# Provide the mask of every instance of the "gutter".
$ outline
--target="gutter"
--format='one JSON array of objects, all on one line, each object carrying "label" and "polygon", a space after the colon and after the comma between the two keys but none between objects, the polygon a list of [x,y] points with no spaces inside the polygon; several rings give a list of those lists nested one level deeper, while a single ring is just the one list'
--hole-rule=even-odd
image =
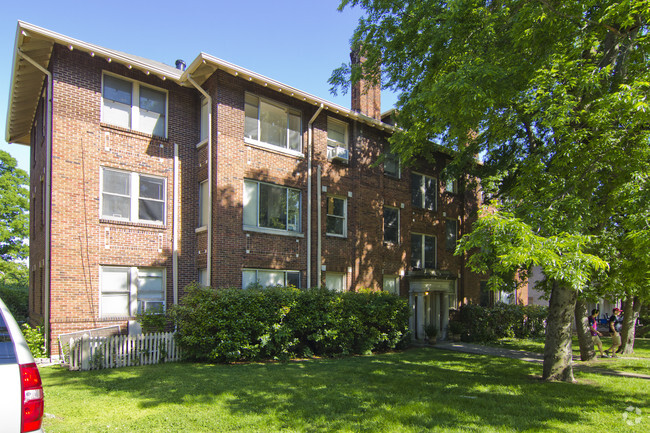
[{"label": "gutter", "polygon": [[208,139],[207,143],[208,149],[208,193],[209,213],[207,227],[207,256],[206,277],[208,286],[212,286],[211,275],[212,226],[213,216],[213,196],[212,187],[213,183],[212,174],[213,170],[212,157],[212,98],[188,73],[187,80],[206,98],[208,105]]},{"label": "gutter", "polygon": [[[307,211],[308,215],[307,224],[307,274],[306,278],[307,282],[307,288],[311,287],[311,262],[312,240],[312,217],[312,164],[313,142],[313,123],[325,106],[321,103],[319,107],[308,123],[308,165],[307,169],[308,179],[307,190],[308,188],[307,197]],[[318,203],[320,210],[320,199]]]},{"label": "gutter", "polygon": [[45,351],[51,355],[50,326],[50,279],[51,231],[51,169],[52,147],[52,108],[53,100],[52,96],[53,92],[52,73],[43,67],[24,53],[18,48],[16,54],[31,64],[42,73],[46,75],[47,79],[46,116],[46,137],[45,186],[45,199],[44,208],[45,222],[44,226],[45,234],[44,282],[43,305],[45,345]]}]

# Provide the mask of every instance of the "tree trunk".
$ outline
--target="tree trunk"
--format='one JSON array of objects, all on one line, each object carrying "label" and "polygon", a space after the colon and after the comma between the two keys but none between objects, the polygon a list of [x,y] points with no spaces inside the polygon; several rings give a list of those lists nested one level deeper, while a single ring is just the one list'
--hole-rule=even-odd
[{"label": "tree trunk", "polygon": [[575,307],[575,320],[576,330],[580,348],[581,361],[589,361],[596,358],[596,354],[591,333],[589,329],[588,314],[585,301],[579,298],[576,302]]},{"label": "tree trunk", "polygon": [[637,321],[639,316],[642,303],[641,299],[637,296],[632,297],[628,297],[623,307],[623,312],[624,316],[623,321],[623,327],[621,331],[622,349],[622,354],[632,354],[634,350],[635,330]]},{"label": "tree trunk", "polygon": [[549,310],[546,327],[546,334],[544,351],[543,374],[543,379],[549,381],[553,380],[571,382],[575,381],[572,368],[572,322],[577,295],[577,291],[554,282],[549,303]]}]

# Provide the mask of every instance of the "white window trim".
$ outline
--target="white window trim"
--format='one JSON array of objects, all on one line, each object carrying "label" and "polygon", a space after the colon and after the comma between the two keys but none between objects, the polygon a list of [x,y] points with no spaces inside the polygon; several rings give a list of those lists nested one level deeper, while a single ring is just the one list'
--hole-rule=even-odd
[{"label": "white window trim", "polygon": [[[289,113],[297,114],[300,118],[300,127],[299,131],[300,141],[300,151],[295,151],[287,147],[281,147],[270,143],[264,142],[258,139],[254,139],[244,136],[244,142],[250,145],[260,148],[278,153],[301,158],[305,157],[303,151],[304,147],[302,129],[302,112],[287,105],[249,92],[245,92],[248,94],[257,98],[258,98],[258,109],[257,126],[258,138],[261,133],[261,122],[259,112],[260,112],[259,103],[263,101],[268,104],[272,105],[285,111],[289,116]],[[287,141],[289,138],[289,130],[287,125]],[[244,119],[246,115],[244,112]]]},{"label": "white window trim", "polygon": [[[425,255],[425,241],[424,237],[430,237],[434,239],[434,259],[433,268],[426,268],[426,266],[420,269],[437,269],[438,265],[437,261],[438,257],[437,258],[438,241],[435,235],[413,232],[412,231],[411,236],[415,235],[420,236],[422,244],[422,257],[421,255],[422,264],[424,265],[426,264]],[[409,265],[411,260],[411,256],[409,256]],[[409,247],[412,249],[412,243]],[[412,256],[412,250],[411,254]]]},{"label": "white window trim", "polygon": [[152,135],[155,135],[139,129],[139,98],[140,86],[147,87],[165,94],[165,117],[164,138],[168,138],[169,106],[169,92],[165,89],[152,85],[148,84],[117,74],[107,71],[103,71],[102,75],[101,90],[102,103],[101,104],[101,122],[105,124],[119,127],[123,127],[120,125],[115,125],[105,120],[103,97],[104,85],[104,76],[109,75],[124,81],[132,82],[131,120],[128,129],[142,133]]},{"label": "white window trim", "polygon": [[[203,186],[206,188],[206,199],[207,197],[207,189],[209,185],[207,180],[203,180],[205,181],[199,182],[199,189],[198,200],[199,204],[198,208],[199,220],[203,219],[202,218],[203,212],[203,206],[209,205],[204,202],[201,190]],[[207,229],[207,221],[199,221],[199,226],[195,229],[202,231]],[[209,219],[209,207],[207,210],[208,214],[205,218]]]},{"label": "white window trim", "polygon": [[111,265],[99,265],[99,312],[100,318],[117,318],[125,316],[104,315],[102,310],[103,302],[102,304],[103,289],[101,286],[103,280],[102,273],[105,270],[114,270],[116,269],[128,271],[129,285],[128,295],[129,297],[129,316],[125,317],[135,317],[138,312],[138,294],[139,272],[151,271],[153,270],[161,272],[162,286],[162,296],[163,312],[166,311],[167,286],[166,283],[166,268],[146,267],[134,267]]},{"label": "white window trim", "polygon": [[[349,161],[349,123],[336,119],[332,117],[328,116],[327,121],[328,122],[327,129],[327,159],[329,160],[340,159],[345,161]],[[330,122],[344,127],[344,142],[340,142],[336,140],[330,138],[329,133],[329,128]],[[339,148],[345,149],[345,156],[339,156]],[[334,156],[331,154],[330,149],[336,149]]]},{"label": "white window trim", "polygon": [[[304,237],[302,230],[303,223],[302,208],[302,190],[299,189],[276,184],[249,179],[244,179],[244,195],[247,182],[258,184],[256,198],[257,202],[256,206],[257,212],[257,226],[243,224],[243,230],[247,231],[272,234],[282,235],[296,237]],[[300,195],[300,199],[298,211],[298,222],[299,230],[295,231],[284,229],[280,229],[264,227],[259,226],[259,213],[260,209],[259,200],[260,195],[259,192],[259,186],[260,184],[272,185],[270,186],[286,189],[288,194],[288,190],[298,191]],[[244,218],[244,206],[242,203],[242,218]]]},{"label": "white window trim", "polygon": [[[347,198],[345,197],[330,195],[328,195],[326,199],[326,207],[327,209],[327,201],[330,198],[341,200],[344,202],[343,209],[343,217],[338,216],[329,214],[326,209],[326,234],[327,236],[343,238],[347,238],[348,213],[347,206]],[[327,232],[327,218],[331,216],[338,219],[343,219],[343,234],[331,233]]]},{"label": "white window trim", "polygon": [[[133,172],[117,169],[110,167],[100,167],[100,192],[99,215],[100,219],[145,224],[164,226],[166,221],[167,205],[167,179],[163,177],[149,174]],[[104,176],[103,176],[104,170],[120,172],[129,174],[131,179],[130,186],[131,184],[130,199],[131,203],[130,210],[131,215],[128,218],[103,215]],[[155,178],[163,181],[163,211],[163,221],[139,220],[139,194],[140,176]]]},{"label": "white window trim", "polygon": [[[438,207],[437,201],[438,199],[438,179],[435,177],[416,172],[412,172],[413,175],[419,176],[423,179],[420,182],[420,190],[422,197],[422,201],[417,208],[431,211],[437,211]],[[425,185],[424,178],[428,178],[433,180],[436,188],[434,196],[434,206],[433,210],[429,209],[425,207],[426,203],[426,190]]]},{"label": "white window trim", "polygon": [[296,270],[274,269],[252,268],[242,268],[242,289],[247,289],[243,285],[243,276],[245,271],[251,272],[255,271],[255,280],[258,284],[259,282],[258,272],[262,271],[263,272],[270,272],[283,273],[284,277],[284,282],[283,286],[286,287],[288,283],[287,275],[290,273],[297,273],[299,280],[299,284],[298,288],[300,288],[301,279],[302,275],[301,275],[300,271]]},{"label": "white window trim", "polygon": [[[399,245],[400,241],[401,231],[401,215],[400,208],[393,206],[383,206],[383,210],[386,209],[392,209],[397,211],[397,241],[390,241],[385,239],[385,232],[386,234],[385,227],[386,229],[385,221],[383,221],[383,243],[387,245]],[[383,211],[382,213],[382,220],[383,218]]]}]

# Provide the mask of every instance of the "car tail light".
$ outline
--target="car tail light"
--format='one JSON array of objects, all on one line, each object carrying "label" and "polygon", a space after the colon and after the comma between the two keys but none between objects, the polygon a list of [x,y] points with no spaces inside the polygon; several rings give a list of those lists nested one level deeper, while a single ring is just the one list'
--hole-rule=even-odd
[{"label": "car tail light", "polygon": [[23,400],[22,403],[22,427],[21,432],[30,432],[41,428],[44,411],[44,400],[42,384],[39,372],[35,363],[20,365]]}]

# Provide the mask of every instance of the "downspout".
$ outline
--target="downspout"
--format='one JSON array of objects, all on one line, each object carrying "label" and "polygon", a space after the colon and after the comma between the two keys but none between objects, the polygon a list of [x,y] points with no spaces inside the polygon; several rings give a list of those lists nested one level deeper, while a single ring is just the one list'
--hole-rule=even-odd
[{"label": "downspout", "polygon": [[173,278],[173,303],[175,306],[178,302],[178,204],[179,182],[179,147],[177,143],[174,143],[174,156],[173,179],[174,184],[173,197],[173,243],[172,250],[173,254],[172,256]]},{"label": "downspout", "polygon": [[213,182],[212,175],[212,158],[212,99],[210,95],[188,75],[187,80],[206,98],[208,105],[208,140],[207,144],[208,148],[208,193],[209,213],[207,227],[207,255],[206,259],[207,265],[206,269],[207,275],[206,277],[208,286],[212,286],[211,275],[212,226],[213,214],[212,186]]},{"label": "downspout", "polygon": [[53,92],[52,73],[18,49],[17,54],[47,76],[46,119],[46,136],[45,187],[45,202],[44,206],[45,222],[45,263],[43,303],[45,346],[45,352],[51,355],[50,328],[50,266],[51,244],[50,234],[51,230],[51,168],[52,146],[52,96]]},{"label": "downspout", "polygon": [[[312,231],[311,227],[312,223],[312,164],[313,142],[313,123],[325,106],[321,103],[319,107],[308,123],[308,147],[307,151],[308,155],[308,163],[307,172],[308,176],[307,191],[307,256],[307,263],[307,288],[311,287],[311,261],[312,239]],[[320,208],[320,199],[319,201],[319,210]]]},{"label": "downspout", "polygon": [[318,203],[317,210],[318,235],[317,242],[317,283],[317,287],[320,287],[322,283],[322,224],[321,218],[322,219],[321,193],[322,189],[321,184],[321,167],[319,164],[317,167],[317,199]]}]

